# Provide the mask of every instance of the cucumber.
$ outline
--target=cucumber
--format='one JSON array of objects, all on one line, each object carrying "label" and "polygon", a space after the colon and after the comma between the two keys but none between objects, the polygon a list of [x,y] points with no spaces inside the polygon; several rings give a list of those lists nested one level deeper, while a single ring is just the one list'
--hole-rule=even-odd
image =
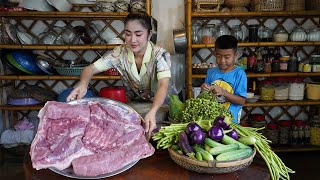
[{"label": "cucumber", "polygon": [[212,155],[207,151],[197,146],[194,146],[192,147],[195,152],[197,153],[197,152],[201,153],[203,160],[210,161],[212,162],[214,159]]},{"label": "cucumber", "polygon": [[208,151],[209,152],[212,147],[211,147],[205,143],[204,144],[204,150]]},{"label": "cucumber", "polygon": [[254,145],[256,143],[256,139],[255,138],[250,136],[245,136],[247,137],[241,137],[237,140],[240,142],[246,145]]},{"label": "cucumber", "polygon": [[202,161],[203,160],[202,156],[200,152],[196,152],[196,159]]},{"label": "cucumber", "polygon": [[238,144],[240,149],[243,149],[250,148],[250,147],[240,142],[225,134],[222,139],[222,142],[225,144]]},{"label": "cucumber", "polygon": [[219,155],[219,154],[231,151],[237,150],[239,149],[239,145],[237,144],[228,144],[230,145],[226,145],[212,148],[213,149],[210,149],[209,153],[212,155]]},{"label": "cucumber", "polygon": [[252,149],[251,148],[248,148],[244,149],[240,149],[233,151],[231,151],[219,154],[216,158],[217,161],[228,161],[240,159],[248,156],[251,155],[252,151]]},{"label": "cucumber", "polygon": [[212,147],[224,146],[224,144],[222,144],[213,140],[209,138],[205,138],[205,144],[206,144],[211,147],[214,148]]}]

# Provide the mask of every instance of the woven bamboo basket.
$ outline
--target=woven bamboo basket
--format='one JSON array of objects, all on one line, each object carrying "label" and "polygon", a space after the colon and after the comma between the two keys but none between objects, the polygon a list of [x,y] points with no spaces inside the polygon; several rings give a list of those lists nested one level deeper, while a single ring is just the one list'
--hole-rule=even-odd
[{"label": "woven bamboo basket", "polygon": [[285,10],[288,11],[304,11],[305,9],[305,0],[286,0],[285,6]]},{"label": "woven bamboo basket", "polygon": [[251,5],[250,4],[250,0],[225,0],[225,3],[224,4],[229,7],[231,8],[231,12],[241,12],[245,11],[245,6]]},{"label": "woven bamboo basket", "polygon": [[307,11],[308,10],[320,10],[320,0],[306,0],[305,3]]},{"label": "woven bamboo basket", "polygon": [[200,173],[204,173],[217,174],[234,172],[238,170],[241,170],[249,166],[253,161],[253,159],[256,153],[256,150],[254,149],[252,154],[249,156],[238,160],[232,161],[210,162],[206,161],[201,161],[194,159],[192,159],[184,155],[182,155],[178,153],[174,150],[170,148],[168,150],[170,156],[172,160],[180,166],[188,170]]},{"label": "woven bamboo basket", "polygon": [[283,11],[284,9],[284,0],[253,0],[252,3],[252,4],[254,11]]},{"label": "woven bamboo basket", "polygon": [[219,12],[221,6],[224,2],[224,0],[194,0],[194,10],[197,12]]}]

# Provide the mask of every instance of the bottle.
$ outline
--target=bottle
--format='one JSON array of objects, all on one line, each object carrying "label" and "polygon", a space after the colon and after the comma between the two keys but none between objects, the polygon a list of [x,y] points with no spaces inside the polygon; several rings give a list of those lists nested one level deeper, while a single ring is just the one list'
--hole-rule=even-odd
[{"label": "bottle", "polygon": [[304,141],[306,145],[310,144],[310,128],[309,124],[306,124],[305,128],[304,129],[304,137],[305,135]]},{"label": "bottle", "polygon": [[257,61],[257,57],[254,49],[249,56],[248,58],[247,67],[247,71],[250,72],[254,72],[255,70],[256,65]]},{"label": "bottle", "polygon": [[256,72],[264,72],[264,68],[265,64],[263,58],[262,59],[262,55],[259,49],[257,52],[256,62],[257,60],[256,67]]},{"label": "bottle", "polygon": [[288,71],[291,72],[296,72],[298,68],[297,69],[298,65],[298,61],[297,52],[297,47],[293,47],[292,53],[291,54],[289,58],[288,65]]},{"label": "bottle", "polygon": [[281,55],[280,51],[280,47],[278,47],[274,49],[274,59],[280,60]]}]

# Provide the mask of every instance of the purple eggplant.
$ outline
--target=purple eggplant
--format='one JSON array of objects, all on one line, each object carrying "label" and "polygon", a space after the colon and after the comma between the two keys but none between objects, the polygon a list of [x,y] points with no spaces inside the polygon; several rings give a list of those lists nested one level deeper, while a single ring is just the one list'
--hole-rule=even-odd
[{"label": "purple eggplant", "polygon": [[225,117],[223,116],[220,116],[216,117],[216,118],[214,122],[214,126],[220,127],[225,130],[230,128],[229,127],[228,125],[224,120]]},{"label": "purple eggplant", "polygon": [[236,140],[240,139],[239,138],[239,136],[236,130],[234,129],[228,133],[226,134]]},{"label": "purple eggplant", "polygon": [[221,127],[213,126],[208,130],[208,134],[211,139],[216,141],[220,141],[223,137],[224,136],[223,129]]},{"label": "purple eggplant", "polygon": [[193,132],[190,137],[190,139],[192,144],[199,144],[199,145],[204,143],[205,138],[206,136],[204,132],[202,131],[195,131],[197,132]]},{"label": "purple eggplant", "polygon": [[183,150],[185,154],[191,158],[194,158],[195,160],[195,154],[192,149],[192,147],[191,147],[187,136],[185,132],[183,130],[181,133],[180,131],[178,145],[179,145],[182,150]]},{"label": "purple eggplant", "polygon": [[186,128],[186,132],[189,136],[190,135],[195,132],[200,131],[202,131],[202,129],[198,124],[194,122],[190,122],[187,126]]}]

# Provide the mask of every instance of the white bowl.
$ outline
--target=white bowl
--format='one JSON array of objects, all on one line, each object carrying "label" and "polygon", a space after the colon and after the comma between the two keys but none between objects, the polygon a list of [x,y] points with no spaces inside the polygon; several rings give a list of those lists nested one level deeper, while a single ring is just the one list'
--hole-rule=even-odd
[{"label": "white bowl", "polygon": [[113,38],[109,41],[108,42],[107,44],[111,44],[109,45],[114,44],[121,44],[125,43],[121,40],[123,39],[117,38]]},{"label": "white bowl", "polygon": [[246,98],[253,98],[254,94],[253,92],[247,92],[246,94]]},{"label": "white bowl", "polygon": [[255,95],[251,98],[246,98],[246,101],[251,103],[256,102],[260,99],[260,96],[259,95]]},{"label": "white bowl", "polygon": [[46,0],[50,5],[54,7],[59,11],[70,11],[72,8],[73,7],[72,4],[71,4],[66,0]]},{"label": "white bowl", "polygon": [[54,11],[54,8],[45,0],[21,0],[19,6],[25,8],[25,9],[41,11]]},{"label": "white bowl", "polygon": [[28,33],[26,32],[22,32],[18,31],[17,34],[18,39],[19,39],[22,44],[32,44],[34,40],[34,37]]}]

